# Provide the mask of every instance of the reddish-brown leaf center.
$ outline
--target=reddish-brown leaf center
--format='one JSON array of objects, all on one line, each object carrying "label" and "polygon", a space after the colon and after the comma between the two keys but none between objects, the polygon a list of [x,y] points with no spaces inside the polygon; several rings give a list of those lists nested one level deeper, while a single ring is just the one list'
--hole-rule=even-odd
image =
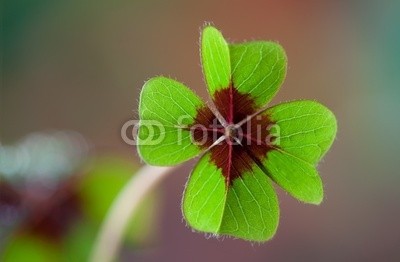
[{"label": "reddish-brown leaf center", "polygon": [[[241,177],[243,173],[252,169],[254,165],[259,165],[273,147],[271,144],[274,138],[270,132],[271,126],[274,124],[266,114],[259,114],[252,117],[242,125],[238,126],[237,123],[256,113],[258,109],[255,105],[254,101],[249,95],[240,93],[232,86],[215,92],[214,97],[214,103],[216,108],[227,123],[221,123],[209,107],[206,106],[199,109],[194,123],[191,127],[192,135],[195,142],[201,147],[205,149],[209,149],[211,156],[211,160],[217,167],[221,169],[226,181],[227,185],[231,185],[236,178]],[[221,140],[223,135],[225,139]]]}]

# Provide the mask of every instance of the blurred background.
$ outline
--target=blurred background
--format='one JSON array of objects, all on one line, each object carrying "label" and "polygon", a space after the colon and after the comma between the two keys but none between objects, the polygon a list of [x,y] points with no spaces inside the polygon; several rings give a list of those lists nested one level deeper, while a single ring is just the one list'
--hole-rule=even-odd
[{"label": "blurred background", "polygon": [[[0,120],[0,257],[13,261],[30,257],[56,257],[63,251],[65,261],[85,261],[96,231],[112,199],[140,164],[135,148],[125,143],[119,134],[125,121],[137,118],[138,95],[145,80],[156,75],[171,76],[187,84],[203,97],[207,98],[199,61],[199,31],[205,21],[213,22],[231,42],[260,39],[279,41],[286,50],[289,60],[287,79],[273,103],[300,98],[316,99],[334,111],[338,119],[338,138],[319,169],[325,184],[326,195],[324,203],[318,207],[301,204],[278,189],[281,207],[280,227],[273,240],[261,245],[230,239],[208,239],[202,234],[193,233],[183,221],[180,208],[181,198],[186,180],[195,161],[188,162],[166,179],[151,201],[144,206],[143,217],[129,235],[118,260],[125,261],[378,261],[400,261],[400,192],[399,149],[400,119],[400,1],[292,1],[208,1],[158,0],[138,1],[72,0],[68,1],[30,0],[2,1]],[[60,195],[69,201],[60,208],[56,201]]]}]

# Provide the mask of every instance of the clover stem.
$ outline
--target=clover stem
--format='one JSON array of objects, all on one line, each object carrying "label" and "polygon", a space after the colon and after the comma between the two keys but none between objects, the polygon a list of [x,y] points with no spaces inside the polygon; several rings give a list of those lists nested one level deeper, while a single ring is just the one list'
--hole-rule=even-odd
[{"label": "clover stem", "polygon": [[164,167],[144,166],[134,175],[121,191],[110,208],[105,219],[104,220],[93,246],[90,261],[103,262],[107,262],[114,261],[121,243],[127,225],[145,196],[169,173],[176,167]]}]

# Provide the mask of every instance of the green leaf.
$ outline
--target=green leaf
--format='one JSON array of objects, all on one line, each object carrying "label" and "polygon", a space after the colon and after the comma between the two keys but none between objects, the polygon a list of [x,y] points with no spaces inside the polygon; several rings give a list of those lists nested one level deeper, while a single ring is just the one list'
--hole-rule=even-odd
[{"label": "green leaf", "polygon": [[[82,170],[83,174],[77,182],[77,192],[79,192],[83,214],[82,218],[74,223],[63,238],[63,255],[67,261],[87,261],[97,235],[99,229],[116,198],[123,188],[135,174],[139,167],[131,160],[115,155],[101,155],[87,161]],[[158,215],[158,196],[157,192],[150,192],[142,201],[133,216],[128,223],[124,233],[124,243],[136,246],[143,245],[154,238]]]},{"label": "green leaf", "polygon": [[274,150],[268,153],[267,157],[263,162],[271,178],[278,184],[294,197],[306,203],[319,204],[323,199],[323,186],[315,166],[327,151],[330,147],[335,137],[337,127],[336,120],[332,112],[322,105],[314,101],[294,101],[277,105],[266,110],[266,113],[275,124],[274,132],[276,132],[277,138],[276,145],[279,150]]},{"label": "green leaf", "polygon": [[47,240],[25,234],[16,234],[8,239],[7,244],[3,248],[2,254],[0,254],[0,260],[6,262],[21,262],[30,261],[34,262],[51,261],[63,261],[62,256],[61,249],[54,242],[52,243]]},{"label": "green leaf", "polygon": [[326,107],[315,101],[300,100],[290,102],[282,103],[268,109],[265,113],[275,122],[279,132],[279,147],[285,151],[311,164],[315,164],[321,159],[331,146],[336,135],[337,125],[334,114]]},{"label": "green leaf", "polygon": [[241,94],[249,94],[254,100],[257,107],[265,106],[274,96],[279,89],[286,75],[287,61],[286,55],[284,50],[278,43],[261,41],[259,42],[253,42],[238,44],[234,44],[230,45],[230,55],[232,71],[232,79],[233,85]]},{"label": "green leaf", "polygon": [[142,159],[149,164],[154,165],[174,165],[187,160],[199,154],[200,151],[199,147],[192,143],[192,139],[189,130],[185,128],[189,126],[193,123],[198,109],[204,105],[201,99],[184,85],[174,80],[163,77],[157,77],[151,79],[144,84],[140,97],[139,108],[140,125],[138,135],[138,151]]},{"label": "green leaf", "polygon": [[252,165],[252,169],[233,181],[232,185],[227,187],[224,177],[219,169],[211,162],[209,153],[206,153],[200,160],[193,171],[190,178],[185,191],[183,203],[183,213],[188,224],[196,230],[211,233],[215,235],[227,235],[254,241],[265,241],[271,238],[275,233],[278,225],[279,217],[279,208],[276,194],[268,178],[260,169],[257,165]]},{"label": "green leaf", "polygon": [[97,157],[89,161],[85,169],[85,175],[82,175],[77,186],[81,198],[83,209],[88,217],[95,226],[100,226],[115,198],[124,186],[134,174],[138,168],[133,162],[114,156],[103,156],[101,157]]},{"label": "green leaf", "polygon": [[298,158],[283,151],[277,150],[273,150],[268,153],[267,158],[263,163],[268,171],[268,175],[280,186],[292,196],[297,199],[306,203],[315,204],[320,204],[323,199],[323,187],[322,182],[314,166]]},{"label": "green leaf", "polygon": [[62,256],[66,262],[71,261],[88,261],[89,257],[97,236],[99,228],[99,225],[94,224],[90,221],[86,219],[81,219],[76,223],[72,225],[67,234],[63,239],[62,250]]},{"label": "green leaf", "polygon": [[201,40],[201,54],[203,69],[209,92],[212,95],[219,89],[228,87],[231,81],[231,71],[229,49],[228,45],[225,40],[221,33],[215,28],[211,26],[206,26],[203,30]]}]

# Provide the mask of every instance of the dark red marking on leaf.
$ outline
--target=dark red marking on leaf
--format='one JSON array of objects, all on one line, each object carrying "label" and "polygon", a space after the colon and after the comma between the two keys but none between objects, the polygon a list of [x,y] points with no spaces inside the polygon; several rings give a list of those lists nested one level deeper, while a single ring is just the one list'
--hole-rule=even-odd
[{"label": "dark red marking on leaf", "polygon": [[[253,99],[249,95],[240,93],[230,85],[228,88],[222,89],[215,92],[214,97],[214,103],[216,107],[228,124],[228,128],[223,126],[207,106],[200,108],[197,113],[194,123],[191,127],[192,135],[195,142],[201,147],[205,149],[210,148],[218,138],[226,134],[227,138],[217,145],[214,145],[210,150],[211,156],[211,160],[217,167],[221,169],[226,181],[227,185],[231,185],[236,178],[241,177],[244,172],[250,171],[255,164],[259,165],[262,159],[266,157],[268,152],[275,147],[270,143],[274,140],[269,130],[274,123],[268,116],[260,114],[253,117],[239,128],[234,128],[234,124],[239,122],[253,114],[258,110]],[[236,141],[239,140],[240,144]]]},{"label": "dark red marking on leaf", "polygon": [[229,88],[219,90],[214,93],[214,102],[218,110],[227,121],[227,122],[231,124],[236,123],[242,120],[249,115],[255,113],[258,108],[255,107],[255,103],[253,99],[247,94],[241,94],[232,86],[227,87]]},{"label": "dark red marking on leaf", "polygon": [[4,228],[11,227],[16,224],[18,219],[21,215],[21,207],[23,200],[21,195],[17,189],[15,189],[13,185],[5,181],[4,179],[0,178],[0,228]]},{"label": "dark red marking on leaf", "polygon": [[19,206],[21,203],[21,197],[18,191],[15,189],[8,183],[4,180],[0,180],[0,209],[3,205],[6,206]]},{"label": "dark red marking on leaf", "polygon": [[79,194],[77,184],[78,176],[73,176],[59,183],[56,188],[50,190],[34,183],[25,185],[23,191],[20,186],[13,185],[4,181],[0,181],[0,218],[4,224],[0,223],[1,226],[5,226],[14,227],[18,225],[18,233],[23,234],[30,234],[42,237],[50,241],[61,241],[73,224],[83,215],[82,210],[82,200]]},{"label": "dark red marking on leaf", "polygon": [[29,205],[32,209],[22,226],[22,232],[27,232],[31,234],[43,236],[51,241],[60,241],[66,234],[77,219],[82,216],[81,200],[77,188],[77,181],[74,177],[65,181],[61,182],[55,191],[51,196],[41,200],[37,199],[32,201]]}]

